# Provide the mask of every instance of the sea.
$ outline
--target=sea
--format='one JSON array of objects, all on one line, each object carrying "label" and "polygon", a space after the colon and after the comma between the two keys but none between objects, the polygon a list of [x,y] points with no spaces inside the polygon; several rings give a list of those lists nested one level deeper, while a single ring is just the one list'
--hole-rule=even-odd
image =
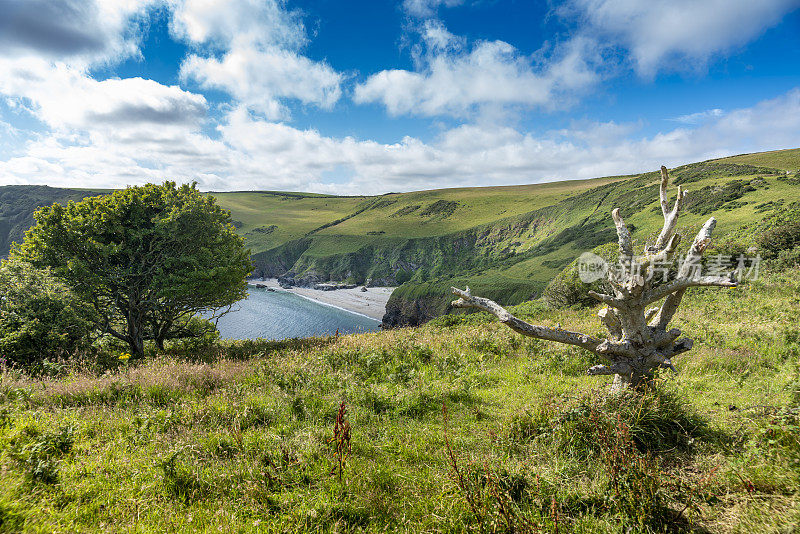
[{"label": "sea", "polygon": [[221,318],[217,325],[222,339],[252,339],[261,338],[273,340],[334,335],[337,331],[341,334],[378,331],[380,322],[367,316],[324,304],[284,291],[269,291],[265,289],[250,287],[248,291],[248,298],[235,304],[232,311]]}]

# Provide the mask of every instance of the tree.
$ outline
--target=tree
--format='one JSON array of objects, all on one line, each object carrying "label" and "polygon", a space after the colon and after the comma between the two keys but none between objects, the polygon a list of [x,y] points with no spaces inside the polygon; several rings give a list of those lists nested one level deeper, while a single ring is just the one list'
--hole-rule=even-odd
[{"label": "tree", "polygon": [[[589,375],[614,375],[613,388],[637,387],[648,380],[659,367],[673,369],[672,358],[691,349],[693,341],[687,338],[680,339],[681,331],[676,328],[666,330],[676,312],[687,289],[696,286],[734,287],[736,283],[731,274],[723,276],[700,276],[697,269],[717,221],[712,217],[703,225],[677,270],[668,271],[663,267],[674,262],[680,237],[675,231],[685,193],[679,185],[674,207],[670,210],[667,189],[669,179],[667,169],[661,166],[660,202],[664,220],[663,227],[654,244],[646,247],[644,255],[634,257],[631,235],[617,208],[612,213],[618,236],[619,264],[625,268],[607,270],[606,276],[614,295],[589,292],[592,298],[606,304],[597,314],[610,333],[606,339],[599,339],[586,334],[530,324],[515,317],[495,302],[484,298],[472,296],[469,290],[451,289],[460,298],[452,303],[454,307],[479,309],[494,314],[500,321],[519,333],[531,337],[578,346],[596,354],[608,363],[588,369]],[[660,306],[648,307],[664,298]],[[671,279],[666,275],[675,272]]]},{"label": "tree", "polygon": [[0,266],[0,355],[8,362],[25,366],[49,358],[56,358],[88,347],[94,327],[94,310],[75,296],[66,285],[53,278],[48,269],[36,269],[31,265],[18,260],[6,260]]},{"label": "tree", "polygon": [[48,267],[71,287],[74,292],[93,306],[101,319],[101,330],[129,344],[132,354],[143,356],[145,340],[153,340],[160,349],[167,339],[197,334],[196,329],[187,328],[191,317],[203,313],[215,318],[227,312],[233,303],[246,297],[246,277],[252,269],[249,251],[243,248],[243,239],[234,233],[229,213],[218,206],[214,198],[199,192],[194,184],[177,187],[172,181],[160,185],[150,184],[116,191],[109,195],[89,198],[63,206],[59,204],[41,208],[34,214],[37,224],[28,231],[22,245],[14,248],[13,254],[41,267]]}]

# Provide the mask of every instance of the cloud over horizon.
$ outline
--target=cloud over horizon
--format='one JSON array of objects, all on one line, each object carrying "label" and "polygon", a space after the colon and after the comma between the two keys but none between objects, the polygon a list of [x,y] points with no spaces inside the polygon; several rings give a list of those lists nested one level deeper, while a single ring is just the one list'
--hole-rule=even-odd
[{"label": "cloud over horizon", "polygon": [[[35,183],[71,187],[115,187],[161,180],[196,181],[206,190],[274,189],[357,194],[457,186],[513,184],[630,173],[743,152],[793,147],[800,137],[800,83],[738,105],[709,98],[707,106],[687,102],[668,111],[626,113],[626,120],[611,119],[605,109],[616,100],[615,83],[657,88],[659,73],[680,71],[687,60],[704,66],[758,38],[799,5],[797,1],[731,2],[723,14],[681,0],[682,12],[672,3],[657,1],[647,8],[625,0],[570,0],[553,11],[574,26],[568,34],[554,34],[534,48],[523,48],[513,40],[452,33],[445,20],[447,11],[478,9],[460,0],[405,0],[393,8],[406,17],[396,54],[407,59],[380,69],[337,67],[336,56],[321,56],[313,43],[324,35],[324,22],[286,1],[130,0],[106,2],[63,0],[0,1],[0,9],[13,15],[0,23],[0,177],[0,184]],[[147,36],[163,16],[171,46],[182,50],[166,76],[135,74],[159,44]],[[686,42],[689,29],[703,36]]]}]

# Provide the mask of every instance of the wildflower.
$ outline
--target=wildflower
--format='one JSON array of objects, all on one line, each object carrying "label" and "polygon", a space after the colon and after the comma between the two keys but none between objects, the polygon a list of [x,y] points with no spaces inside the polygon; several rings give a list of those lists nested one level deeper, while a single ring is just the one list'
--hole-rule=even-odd
[{"label": "wildflower", "polygon": [[130,359],[131,355],[132,354],[126,353],[121,355],[118,358],[121,362],[126,363]]}]

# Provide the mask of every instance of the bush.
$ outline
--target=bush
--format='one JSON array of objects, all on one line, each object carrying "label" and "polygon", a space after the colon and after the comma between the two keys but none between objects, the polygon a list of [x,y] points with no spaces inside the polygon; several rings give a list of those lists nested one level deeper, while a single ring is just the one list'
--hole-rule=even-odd
[{"label": "bush", "polygon": [[542,407],[539,411],[518,416],[512,419],[509,434],[513,441],[545,440],[559,449],[583,460],[589,460],[602,451],[602,437],[622,425],[639,451],[645,453],[652,453],[675,449],[685,449],[697,438],[711,435],[704,419],[689,409],[688,405],[675,393],[659,386],[645,392],[625,391],[610,394],[592,393],[575,400],[562,403],[557,401]]},{"label": "bush", "polygon": [[790,251],[800,244],[800,218],[787,221],[763,233],[758,239],[758,243],[766,258],[775,258],[785,251]]},{"label": "bush", "polygon": [[31,481],[54,485],[58,480],[61,458],[72,450],[75,439],[76,429],[72,426],[61,427],[57,431],[43,432],[36,426],[29,424],[17,429],[7,438],[6,447],[9,455],[24,472]]},{"label": "bush", "polygon": [[[580,280],[578,270],[578,258],[572,262],[560,273],[554,277],[546,287],[542,295],[544,301],[550,308],[560,308],[574,306],[586,307],[594,305],[598,302],[587,294],[591,290],[603,293],[610,291],[604,278],[588,284]],[[617,261],[617,249],[615,244],[606,244],[594,248],[592,252],[611,264]]]},{"label": "bush", "polygon": [[800,266],[800,244],[791,249],[780,251],[775,259],[770,264],[779,270],[783,269],[787,269]]},{"label": "bush", "polygon": [[0,267],[0,355],[12,364],[29,367],[44,361],[68,357],[88,347],[90,335],[94,330],[95,316],[92,307],[80,300],[62,283],[53,277],[47,269],[37,269],[26,263],[18,260],[7,260]]}]

